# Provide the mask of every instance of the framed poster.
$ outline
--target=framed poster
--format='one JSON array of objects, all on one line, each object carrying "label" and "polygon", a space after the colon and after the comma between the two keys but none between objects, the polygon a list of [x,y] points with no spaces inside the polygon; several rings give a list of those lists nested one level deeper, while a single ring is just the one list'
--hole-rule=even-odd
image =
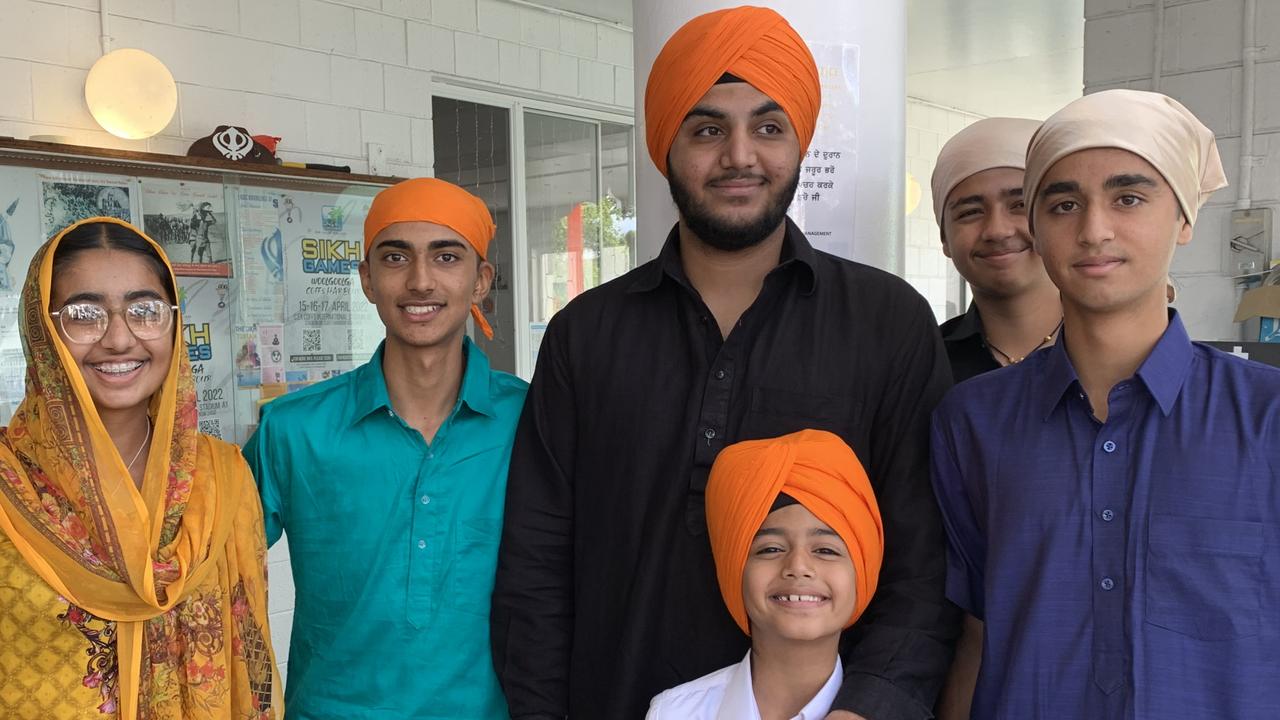
[{"label": "framed poster", "polygon": [[231,260],[223,186],[210,183],[193,183],[148,178],[141,181],[141,212],[144,231],[165,249],[177,275],[209,277],[227,277],[231,275]]},{"label": "framed poster", "polygon": [[234,420],[233,393],[235,386],[231,342],[231,313],[228,302],[231,281],[225,278],[204,278],[178,277],[179,297],[183,326],[183,334],[195,382],[200,431],[225,440],[234,441]]},{"label": "framed poster", "polygon": [[305,384],[324,380],[351,369],[369,358],[382,335],[382,326],[375,309],[364,295],[360,285],[358,266],[363,257],[363,223],[372,199],[368,196],[300,193],[289,198],[289,206],[299,211],[297,221],[284,227],[286,268],[285,318],[286,378],[293,389]]},{"label": "framed poster", "polygon": [[69,225],[80,220],[97,216],[113,217],[133,223],[134,184],[126,177],[85,173],[45,172],[40,174],[41,184],[41,214],[44,240],[51,238]]}]

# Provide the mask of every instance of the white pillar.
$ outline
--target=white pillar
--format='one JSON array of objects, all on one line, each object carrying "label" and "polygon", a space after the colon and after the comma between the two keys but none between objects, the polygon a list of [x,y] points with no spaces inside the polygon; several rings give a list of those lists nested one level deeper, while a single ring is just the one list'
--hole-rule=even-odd
[{"label": "white pillar", "polygon": [[[802,170],[801,181],[814,184],[799,191],[791,213],[817,247],[902,275],[904,259],[905,11],[905,0],[772,0],[766,4],[784,16],[805,39],[816,57],[823,82],[823,106],[812,148],[826,154],[801,163],[817,170]],[[666,182],[648,159],[645,142],[644,97],[647,78],[654,59],[672,33],[691,18],[713,10],[745,4],[744,0],[634,0],[635,85],[637,116],[637,250],[640,263],[655,258],[677,215]],[[820,200],[806,203],[799,200],[804,190],[819,190]],[[830,182],[837,177],[831,194],[816,184]]]}]

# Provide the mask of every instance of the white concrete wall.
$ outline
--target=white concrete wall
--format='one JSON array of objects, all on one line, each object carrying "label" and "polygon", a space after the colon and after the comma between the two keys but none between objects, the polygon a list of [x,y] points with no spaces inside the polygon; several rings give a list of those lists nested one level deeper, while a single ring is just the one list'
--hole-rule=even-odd
[{"label": "white concrete wall", "polygon": [[[283,136],[278,155],[289,160],[350,165],[355,172],[368,172],[365,143],[383,143],[391,175],[429,175],[433,166],[430,87],[433,80],[457,79],[492,89],[578,103],[588,102],[628,113],[634,100],[631,29],[529,4],[495,0],[109,0],[112,48],[139,47],[159,57],[174,75],[179,91],[179,109],[168,128],[152,140],[126,142],[97,127],[84,104],[83,87],[87,71],[100,55],[98,0],[0,0],[0,134],[24,139],[33,134],[63,135],[78,144],[184,155],[190,143],[222,124],[244,125],[252,132]],[[285,541],[271,549],[269,566],[271,629],[282,672],[286,670],[294,591]]]},{"label": "white concrete wall", "polygon": [[630,109],[633,102],[631,32],[626,28],[528,4],[494,0],[109,0],[112,48],[139,47],[159,57],[173,73],[179,88],[179,109],[166,131],[148,141],[123,141],[99,129],[83,103],[83,83],[88,70],[100,54],[98,0],[0,0],[0,134],[24,138],[34,134],[63,135],[80,144],[178,154],[220,124],[239,124],[254,132],[283,136],[279,154],[289,160],[349,165],[357,172],[368,171],[365,143],[384,144],[390,173],[407,176],[429,174],[433,164],[430,87],[431,79],[457,78],[487,86]]},{"label": "white concrete wall", "polygon": [[268,604],[269,621],[274,651],[276,655],[282,684],[287,676],[288,652],[295,601],[295,592],[286,538],[282,538],[276,545],[269,549],[267,574],[269,587]]},{"label": "white concrete wall", "polygon": [[[1164,52],[1159,90],[1179,100],[1214,131],[1231,187],[1217,192],[1199,216],[1192,244],[1178,250],[1171,269],[1179,290],[1178,306],[1194,339],[1241,339],[1240,326],[1231,322],[1239,291],[1228,272],[1229,214],[1237,198],[1241,121],[1243,0],[1167,0],[1164,21],[1159,36]],[[1087,93],[1112,88],[1152,89],[1155,13],[1151,0],[1086,0],[1085,57],[1084,77]],[[1255,22],[1255,46],[1261,46],[1255,77],[1256,101],[1253,182],[1253,207],[1280,205],[1280,1],[1258,0]],[[1280,251],[1273,238],[1273,257]]]},{"label": "white concrete wall", "polygon": [[964,311],[960,296],[963,282],[949,259],[942,252],[940,234],[933,214],[930,181],[940,148],[956,133],[982,116],[961,110],[940,106],[909,97],[906,110],[906,169],[919,182],[922,191],[919,205],[907,217],[905,225],[905,278],[930,302],[939,323]]}]

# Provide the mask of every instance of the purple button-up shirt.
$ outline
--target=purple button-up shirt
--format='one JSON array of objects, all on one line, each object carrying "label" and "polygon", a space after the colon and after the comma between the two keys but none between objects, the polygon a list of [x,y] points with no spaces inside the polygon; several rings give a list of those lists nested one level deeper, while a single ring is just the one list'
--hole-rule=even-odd
[{"label": "purple button-up shirt", "polygon": [[1107,422],[1096,420],[1063,343],[1036,353],[1023,362],[958,385],[936,410],[933,427],[933,477],[949,539],[947,591],[951,600],[985,623],[982,664],[972,708],[974,719],[1280,719],[1280,375],[1280,371],[1191,342],[1175,311],[1166,331],[1135,375],[1111,389]]}]

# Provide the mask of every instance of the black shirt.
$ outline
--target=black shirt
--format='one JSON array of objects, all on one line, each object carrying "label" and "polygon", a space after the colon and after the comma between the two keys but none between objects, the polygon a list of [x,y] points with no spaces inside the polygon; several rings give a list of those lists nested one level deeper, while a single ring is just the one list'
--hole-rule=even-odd
[{"label": "black shirt", "polygon": [[966,313],[946,321],[941,327],[941,332],[950,364],[954,381],[958,383],[989,371],[999,369],[1001,366],[991,353],[986,343],[980,313],[975,303],[971,303]]},{"label": "black shirt", "polygon": [[653,694],[740,661],[750,643],[723,606],[706,531],[703,494],[711,464],[722,447],[739,440],[777,436],[805,428],[829,429],[846,439],[867,469],[883,514],[886,555],[875,600],[844,641],[846,679],[835,706],[878,720],[927,718],[950,660],[958,618],[944,598],[945,540],[929,479],[928,423],[931,410],[952,383],[935,322],[926,301],[896,276],[815,250],[789,220],[781,260],[727,339],[683,272],[675,229],[658,258],[576,299],[550,321],[540,348],[537,367],[515,440],[492,613],[494,660],[513,718],[556,717],[607,720],[643,717]]}]

